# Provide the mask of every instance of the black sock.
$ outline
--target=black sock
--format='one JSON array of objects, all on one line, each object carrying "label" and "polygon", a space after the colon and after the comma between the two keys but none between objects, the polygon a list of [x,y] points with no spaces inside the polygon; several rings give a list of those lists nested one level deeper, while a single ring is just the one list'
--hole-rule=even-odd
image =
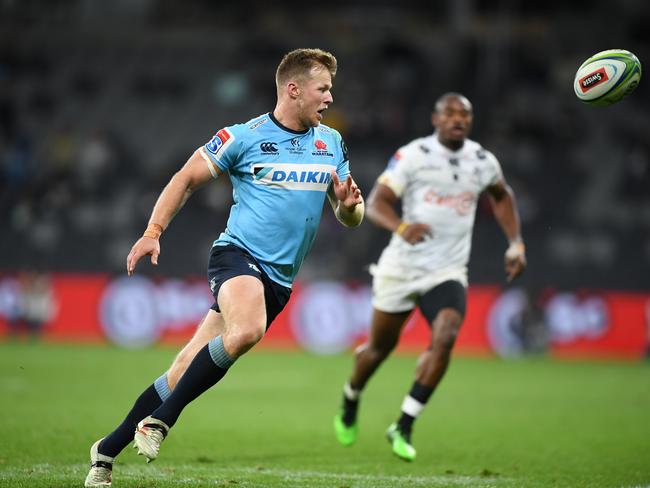
[{"label": "black sock", "polygon": [[348,399],[344,394],[343,399],[343,408],[342,419],[344,424],[348,426],[353,425],[356,421],[359,400],[354,400]]},{"label": "black sock", "polygon": [[98,448],[98,453],[111,457],[116,457],[133,439],[135,430],[138,423],[163,403],[153,383],[140,395],[122,423],[112,432],[103,439]]},{"label": "black sock", "polygon": [[414,382],[408,395],[406,396],[402,405],[402,413],[397,422],[398,427],[401,433],[410,441],[412,426],[415,419],[424,407],[433,392],[433,388],[421,384],[417,382]]},{"label": "black sock", "polygon": [[412,425],[415,419],[416,418],[403,412],[402,413],[397,423],[399,431],[402,433],[406,440],[410,442],[410,438],[412,429]]},{"label": "black sock", "polygon": [[342,413],[342,421],[348,427],[353,425],[356,421],[361,390],[357,390],[352,388],[349,381],[344,386],[343,392]]},{"label": "black sock", "polygon": [[217,354],[225,354],[225,359],[220,360],[221,367],[216,364],[210,352],[213,340],[198,353],[189,366],[170,395],[150,416],[162,421],[171,428],[176,422],[183,408],[222,379],[225,375],[233,361],[226,354],[220,336],[218,337],[220,350]]}]

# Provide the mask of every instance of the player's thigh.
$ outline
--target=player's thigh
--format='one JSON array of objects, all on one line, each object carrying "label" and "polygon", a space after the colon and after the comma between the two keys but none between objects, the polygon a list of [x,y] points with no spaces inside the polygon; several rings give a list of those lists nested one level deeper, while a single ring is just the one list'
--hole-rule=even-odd
[{"label": "player's thigh", "polygon": [[378,274],[373,277],[372,296],[373,311],[370,334],[368,343],[373,349],[386,351],[392,349],[397,342],[403,326],[409,315],[416,305],[416,290],[413,283],[403,278],[391,275],[387,276]]},{"label": "player's thigh", "polygon": [[373,308],[370,333],[368,343],[370,347],[376,350],[391,350],[396,344],[399,338],[402,329],[411,311],[392,312],[388,312]]},{"label": "player's thigh", "polygon": [[167,374],[168,383],[172,390],[198,352],[212,339],[223,333],[224,329],[224,321],[222,315],[210,309],[206,315],[199,324],[192,338],[184,347],[176,357]]},{"label": "player's thigh", "polygon": [[466,289],[463,284],[455,280],[448,280],[437,285],[420,296],[418,304],[423,315],[435,331],[437,325],[451,321],[458,322],[462,322],[466,309]]},{"label": "player's thigh", "polygon": [[266,327],[266,313],[264,285],[259,278],[248,275],[240,275],[229,279],[222,284],[219,290],[217,299],[225,324],[225,336],[238,332],[252,330],[259,330],[263,333]]},{"label": "player's thigh", "polygon": [[432,330],[432,344],[447,347],[453,346],[456,337],[463,321],[466,309],[466,288],[460,282],[453,280],[449,280],[438,285],[420,297],[419,304],[422,313],[425,317],[430,325]]}]

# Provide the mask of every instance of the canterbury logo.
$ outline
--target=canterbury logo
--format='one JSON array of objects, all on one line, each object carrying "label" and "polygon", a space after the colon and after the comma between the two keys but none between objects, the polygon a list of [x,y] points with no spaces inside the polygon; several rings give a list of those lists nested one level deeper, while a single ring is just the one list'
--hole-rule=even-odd
[{"label": "canterbury logo", "polygon": [[264,142],[260,144],[260,148],[263,153],[277,153],[278,151],[276,143],[270,142]]}]

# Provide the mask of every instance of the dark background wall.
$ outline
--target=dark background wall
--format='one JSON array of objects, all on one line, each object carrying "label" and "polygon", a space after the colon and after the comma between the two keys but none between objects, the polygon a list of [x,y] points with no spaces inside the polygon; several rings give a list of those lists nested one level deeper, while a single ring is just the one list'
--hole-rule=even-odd
[{"label": "dark background wall", "polygon": [[[4,1],[0,4],[0,270],[123,271],[126,253],[144,228],[156,196],[177,168],[218,129],[273,109],[275,100],[274,71],[282,54],[297,47],[320,47],[334,52],[340,62],[333,103],[324,122],[340,130],[349,145],[353,173],[366,194],[396,148],[431,131],[430,114],[435,99],[444,91],[462,91],[475,104],[475,127],[472,136],[497,155],[519,202],[531,266],[521,281],[528,287],[648,289],[650,285],[650,92],[644,79],[635,93],[614,107],[594,108],[583,105],[573,96],[572,79],[582,61],[600,49],[629,48],[644,62],[650,60],[650,6],[646,0],[549,2],[458,0],[423,2],[330,2],[312,7],[290,2],[225,4],[207,1]],[[232,191],[225,177],[195,194],[165,234],[159,272],[172,276],[203,275],[211,242],[224,227]],[[327,210],[317,242],[300,275],[303,280],[335,278],[369,281],[364,267],[376,259],[390,236],[367,223],[353,232],[342,229]],[[502,281],[502,258],[506,243],[484,203],[477,216],[470,275],[473,283]]]}]

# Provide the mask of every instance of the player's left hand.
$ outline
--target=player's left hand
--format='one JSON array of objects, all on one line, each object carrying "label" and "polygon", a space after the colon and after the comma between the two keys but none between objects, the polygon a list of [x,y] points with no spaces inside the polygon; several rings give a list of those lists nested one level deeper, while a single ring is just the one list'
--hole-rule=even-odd
[{"label": "player's left hand", "polygon": [[505,253],[504,259],[507,282],[511,282],[515,278],[523,272],[527,264],[525,253],[525,244],[521,241],[518,241],[511,243]]},{"label": "player's left hand", "polygon": [[336,197],[347,210],[352,210],[357,205],[362,203],[363,201],[360,190],[352,178],[351,173],[348,177],[345,182],[341,182],[336,172],[332,170],[332,183],[334,192]]}]

